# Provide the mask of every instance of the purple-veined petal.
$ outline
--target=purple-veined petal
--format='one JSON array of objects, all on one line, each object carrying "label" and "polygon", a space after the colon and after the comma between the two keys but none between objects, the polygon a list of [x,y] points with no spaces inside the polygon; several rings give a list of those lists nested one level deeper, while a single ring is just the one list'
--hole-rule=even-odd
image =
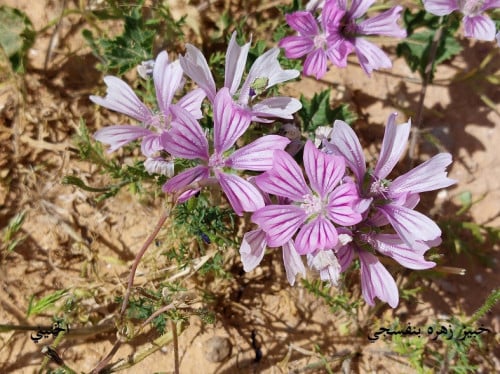
[{"label": "purple-veined petal", "polygon": [[386,126],[380,154],[377,164],[374,171],[374,176],[380,179],[385,179],[393,169],[396,164],[399,160],[407,144],[410,131],[411,123],[410,121],[402,124],[396,125],[395,120],[397,113],[392,113],[389,117]]},{"label": "purple-veined petal", "polygon": [[316,10],[320,10],[323,8],[325,4],[325,0],[309,0],[306,4],[304,9],[312,13],[316,12]]},{"label": "purple-veined petal", "polygon": [[275,195],[289,198],[293,201],[301,201],[304,195],[310,194],[310,190],[305,181],[301,170],[296,162],[287,152],[278,150],[274,152],[272,169],[256,177],[255,181],[258,187],[265,192]]},{"label": "purple-veined petal", "polygon": [[374,298],[377,297],[382,301],[386,302],[393,308],[397,307],[399,300],[399,296],[397,286],[393,278],[383,265],[379,261],[375,256],[370,253],[363,251],[358,251],[361,265],[361,277],[362,293],[365,300],[369,305],[374,306]]},{"label": "purple-veined petal", "polygon": [[447,15],[458,9],[458,0],[424,0],[423,2],[426,11],[435,15],[442,16]]},{"label": "purple-veined petal", "polygon": [[169,64],[167,52],[164,51],[159,54],[155,62],[153,76],[159,108],[163,115],[168,116],[171,103],[176,92],[180,87],[183,76],[183,71],[178,60]]},{"label": "purple-veined petal", "polygon": [[264,207],[264,200],[262,195],[258,189],[251,183],[236,175],[224,173],[216,171],[215,174],[235,213],[241,216],[245,212],[253,212],[260,208]]},{"label": "purple-veined petal", "polygon": [[299,76],[300,72],[294,69],[289,69],[285,70],[281,68],[278,60],[278,56],[280,52],[279,48],[272,48],[257,58],[253,64],[243,85],[240,92],[240,96],[237,101],[242,104],[247,104],[250,98],[252,84],[258,79],[267,78],[267,83],[264,90],[269,88],[275,85],[295,78]]},{"label": "purple-veined petal", "polygon": [[353,205],[353,210],[361,214],[365,213],[370,207],[372,202],[373,202],[373,198],[359,198]]},{"label": "purple-veined petal", "polygon": [[187,190],[180,194],[177,199],[177,203],[183,203],[188,200],[192,197],[195,196],[199,193],[200,189],[201,188],[199,188],[195,189]]},{"label": "purple-veined petal", "polygon": [[356,38],[354,42],[355,46],[355,51],[361,66],[365,73],[370,76],[371,72],[376,69],[385,68],[392,68],[392,62],[382,49],[375,45],[362,38]]},{"label": "purple-veined petal", "polygon": [[388,204],[383,206],[378,207],[378,210],[383,213],[400,237],[408,246],[412,247],[417,240],[426,241],[433,240],[441,236],[441,231],[435,222],[421,213],[411,209],[401,206],[397,206],[392,204]]},{"label": "purple-veined petal", "polygon": [[279,48],[272,48],[257,58],[250,69],[247,80],[251,83],[256,79],[264,77],[268,78],[268,82],[266,86],[266,89],[276,85],[298,77],[301,73],[297,70],[293,69],[283,69],[279,63],[278,56],[280,52]]},{"label": "purple-veined petal", "polygon": [[362,215],[354,209],[358,206],[357,205],[359,198],[356,185],[353,183],[346,183],[339,186],[329,195],[327,209],[328,218],[337,224],[345,226],[350,226],[359,223],[362,219]]},{"label": "purple-veined petal", "polygon": [[204,133],[201,127],[195,118],[182,108],[175,105],[170,108],[174,119],[172,123],[172,129],[161,139],[165,139],[163,146],[165,150],[174,156],[189,159],[203,159],[208,160],[208,143]]},{"label": "purple-veined petal", "polygon": [[484,11],[493,8],[500,8],[500,0],[485,0],[482,5],[481,10]]},{"label": "purple-veined petal", "polygon": [[337,155],[342,156],[345,158],[347,164],[355,175],[359,184],[362,181],[366,172],[366,165],[363,151],[360,143],[356,135],[350,126],[346,123],[340,120],[336,120],[334,123],[330,142],[324,142],[325,148]]},{"label": "purple-veined petal", "polygon": [[337,286],[339,277],[340,276],[341,268],[336,256],[333,250],[320,250],[313,253],[307,255],[308,262],[308,266],[312,268],[320,273],[320,279],[324,281],[329,281],[333,286]]},{"label": "purple-veined petal", "polygon": [[170,179],[163,185],[162,190],[165,192],[170,193],[178,191],[194,182],[209,178],[209,169],[205,166],[200,165],[195,167],[185,170],[174,177]]},{"label": "purple-veined petal", "polygon": [[180,56],[179,59],[180,63],[185,74],[189,76],[197,85],[205,91],[209,100],[213,103],[216,93],[216,88],[214,80],[206,59],[200,50],[190,44],[186,44],[186,52],[185,56]]},{"label": "purple-veined petal", "polygon": [[262,230],[258,229],[247,232],[244,236],[240,248],[240,253],[241,259],[243,266],[244,272],[250,272],[258,266],[262,260],[265,253],[265,249],[267,245],[266,240],[266,233]]},{"label": "purple-veined petal", "polygon": [[330,221],[321,216],[319,216],[301,227],[295,240],[295,245],[299,254],[305,254],[312,253],[317,250],[331,249],[338,243],[338,235],[336,229]]},{"label": "purple-veined petal", "polygon": [[90,96],[90,100],[95,103],[109,109],[126,115],[146,124],[150,124],[152,122],[153,116],[152,112],[146,105],[142,103],[129,85],[119,78],[112,76],[104,76],[104,81],[107,86],[107,93],[105,98],[94,95]]},{"label": "purple-veined petal", "polygon": [[375,1],[376,0],[352,0],[351,3],[350,9],[348,10],[349,16],[350,18],[355,19],[362,17],[367,11],[370,7]]},{"label": "purple-veined petal", "polygon": [[283,244],[282,248],[283,256],[283,261],[285,268],[287,279],[290,285],[292,286],[294,285],[297,274],[302,274],[304,277],[306,274],[305,268],[303,263],[301,257],[296,250],[294,244],[292,240],[291,240]]},{"label": "purple-veined petal", "polygon": [[301,34],[300,35],[313,37],[318,34],[319,31],[317,21],[310,12],[306,11],[298,11],[292,13],[285,16],[288,25]]},{"label": "purple-veined petal", "polygon": [[260,138],[234,152],[226,161],[226,166],[234,169],[241,170],[266,171],[272,167],[273,163],[273,154],[274,150],[283,150],[291,141],[287,138],[276,135],[268,135]]},{"label": "purple-veined petal", "polygon": [[464,28],[464,36],[468,37],[486,41],[493,41],[495,38],[495,24],[491,18],[486,15],[478,15],[474,16],[466,16],[463,18]]},{"label": "purple-veined petal", "polygon": [[179,100],[176,105],[181,107],[192,115],[196,119],[201,119],[203,116],[201,109],[201,105],[206,95],[205,91],[199,88],[188,93]]},{"label": "purple-veined petal", "polygon": [[213,112],[214,110],[214,146],[215,152],[221,154],[233,146],[236,141],[247,129],[251,122],[251,114],[247,111],[240,107],[233,101],[228,88],[224,86],[217,94],[215,98]]},{"label": "purple-veined petal", "polygon": [[302,224],[303,224],[307,217],[306,213],[299,207],[291,205],[269,205],[257,210],[252,216],[252,221],[260,226],[260,228],[266,232],[266,238],[269,247],[277,247],[281,246],[290,240]]},{"label": "purple-veined petal", "polygon": [[347,66],[347,58],[349,54],[355,50],[354,44],[349,40],[335,39],[332,37],[328,39],[329,47],[326,51],[327,58],[331,61],[331,63],[338,67],[343,68]]},{"label": "purple-veined petal", "polygon": [[381,253],[392,258],[406,268],[419,270],[432,268],[436,265],[435,263],[424,259],[423,254],[429,249],[429,245],[425,243],[417,241],[412,248],[409,248],[405,242],[400,239],[398,235],[390,234],[377,234],[372,236],[370,243]]},{"label": "purple-veined petal", "polygon": [[299,58],[313,51],[315,47],[312,39],[307,37],[301,36],[289,36],[284,38],[279,42],[278,47],[285,49],[285,55],[287,58],[294,59]]},{"label": "purple-veined petal", "polygon": [[303,159],[305,172],[309,179],[310,185],[322,198],[327,196],[339,183],[345,173],[345,159],[341,156],[330,155],[317,149],[312,141],[308,140],[305,146]]},{"label": "purple-veined petal", "polygon": [[322,49],[316,49],[307,56],[304,62],[303,70],[304,74],[310,76],[314,76],[318,79],[322,78],[325,74],[327,70],[327,57],[325,51]]},{"label": "purple-veined petal", "polygon": [[107,152],[110,153],[127,144],[139,138],[152,134],[150,130],[142,127],[130,125],[116,125],[114,126],[106,127],[99,130],[94,134],[94,139],[103,143],[111,145]]},{"label": "purple-veined petal", "polygon": [[233,32],[227,48],[225,66],[225,77],[224,86],[228,88],[231,95],[234,95],[238,90],[245,67],[249,49],[250,47],[250,42],[245,44],[241,48],[236,41],[236,32]]},{"label": "purple-veined petal", "polygon": [[161,174],[166,176],[170,178],[174,175],[174,162],[165,160],[161,157],[155,157],[153,158],[147,158],[144,163],[144,167],[146,171],[150,174]]},{"label": "purple-veined petal", "polygon": [[144,155],[148,157],[152,157],[156,152],[163,150],[163,146],[161,142],[161,139],[162,135],[157,133],[151,133],[143,137],[141,144],[141,151]]},{"label": "purple-veined petal", "polygon": [[446,167],[451,164],[452,160],[451,154],[447,153],[440,153],[406,173],[398,177],[390,184],[389,189],[390,194],[396,196],[405,193],[410,193],[412,194],[431,191],[447,187],[456,183],[456,181],[447,177]]},{"label": "purple-veined petal", "polygon": [[356,252],[352,243],[349,243],[345,245],[340,247],[337,251],[337,256],[341,269],[342,272],[346,271],[347,269],[351,264],[354,258]]},{"label": "purple-veined petal", "polygon": [[333,28],[337,29],[341,27],[342,20],[344,17],[346,12],[339,7],[336,1],[325,1],[321,14],[321,21],[322,25],[325,30],[330,30]]},{"label": "purple-veined petal", "polygon": [[364,20],[357,25],[357,29],[360,34],[367,35],[380,35],[398,38],[406,38],[406,30],[400,27],[397,23],[403,9],[401,6],[396,6],[374,17]]},{"label": "purple-veined petal", "polygon": [[295,113],[303,107],[300,101],[294,98],[286,97],[271,97],[263,100],[257,103],[252,106],[252,120],[260,123],[262,119],[266,120],[268,117],[272,118],[274,117],[286,119],[293,119],[293,113]]}]

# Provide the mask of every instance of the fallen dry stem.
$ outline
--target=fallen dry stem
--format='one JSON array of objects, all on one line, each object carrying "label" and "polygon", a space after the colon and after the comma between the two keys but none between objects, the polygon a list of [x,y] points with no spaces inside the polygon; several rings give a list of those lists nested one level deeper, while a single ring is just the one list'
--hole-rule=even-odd
[{"label": "fallen dry stem", "polygon": [[181,334],[184,328],[184,324],[180,321],[175,325],[175,329],[163,335],[156,339],[151,343],[146,344],[146,348],[140,350],[126,361],[121,360],[117,363],[112,366],[108,371],[110,373],[115,372],[129,368],[135,365],[147,357],[173,341],[173,335],[175,330],[176,335]]}]

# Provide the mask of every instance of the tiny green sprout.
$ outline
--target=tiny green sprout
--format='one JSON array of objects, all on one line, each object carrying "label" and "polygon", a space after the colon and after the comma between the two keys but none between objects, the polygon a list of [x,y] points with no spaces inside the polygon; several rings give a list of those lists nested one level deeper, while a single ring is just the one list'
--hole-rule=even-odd
[{"label": "tiny green sprout", "polygon": [[257,78],[252,82],[250,86],[251,92],[251,96],[257,96],[264,92],[268,84],[269,80],[267,77],[260,77],[262,78]]}]

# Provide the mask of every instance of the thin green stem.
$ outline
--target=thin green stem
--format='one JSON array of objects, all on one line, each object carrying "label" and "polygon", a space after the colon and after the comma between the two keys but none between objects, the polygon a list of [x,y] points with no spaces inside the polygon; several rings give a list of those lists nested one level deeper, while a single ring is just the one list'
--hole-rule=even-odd
[{"label": "thin green stem", "polygon": [[171,322],[171,327],[173,336],[174,354],[174,370],[175,374],[179,374],[179,358],[178,339],[177,328],[175,323],[172,319]]},{"label": "thin green stem", "polygon": [[167,207],[158,221],[153,232],[149,236],[141,249],[136,256],[131,269],[128,282],[127,288],[122,304],[120,311],[120,318],[123,318],[128,304],[137,268],[140,262],[146,251],[158,234],[163,225],[169,216],[171,211],[171,207]]},{"label": "thin green stem", "polygon": [[425,98],[428,85],[431,83],[432,73],[434,66],[438,47],[441,41],[444,29],[443,22],[443,17],[441,17],[439,27],[435,33],[431,44],[428,61],[425,70],[422,85],[419,96],[419,100],[411,135],[409,150],[410,169],[412,168],[416,158],[417,158],[417,145],[423,118],[424,106]]}]

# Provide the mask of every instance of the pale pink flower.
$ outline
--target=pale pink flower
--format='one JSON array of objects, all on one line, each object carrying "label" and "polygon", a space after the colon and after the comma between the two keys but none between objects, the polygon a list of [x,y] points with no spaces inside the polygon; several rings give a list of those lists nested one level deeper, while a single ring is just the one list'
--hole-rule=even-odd
[{"label": "pale pink flower", "polygon": [[405,267],[418,270],[427,269],[434,267],[436,263],[424,260],[424,253],[431,247],[440,244],[440,239],[430,242],[417,241],[411,248],[397,235],[371,232],[367,226],[363,228],[363,224],[359,224],[362,229],[355,228],[349,233],[353,240],[338,248],[336,252],[342,271],[346,271],[352,261],[356,256],[359,258],[361,266],[361,281],[362,293],[365,300],[369,305],[374,305],[374,298],[377,297],[381,300],[388,303],[392,308],[396,307],[399,301],[399,296],[397,287],[394,279],[384,266],[375,255],[365,249],[369,247],[386,256],[390,257]]},{"label": "pale pink flower", "polygon": [[[213,150],[211,155],[206,135],[198,122],[186,111],[178,107],[172,108],[173,116],[172,129],[165,135],[163,145],[166,151],[176,157],[200,161],[199,165],[186,170],[167,181],[163,188],[165,192],[176,192],[195,182],[207,182],[219,184],[224,192],[235,212],[240,216],[245,211],[252,212],[264,206],[264,201],[262,195],[258,189],[248,181],[233,173],[238,170],[266,171],[272,167],[274,150],[283,150],[290,141],[286,138],[275,135],[264,136],[228,155],[226,154],[247,129],[251,121],[251,114],[237,105],[232,99],[228,88],[223,88],[215,95],[213,110],[214,129]],[[186,192],[179,201],[185,201],[200,189],[194,189]]]},{"label": "pale pink flower", "polygon": [[[241,84],[249,49],[250,43],[240,47],[236,41],[236,33],[233,33],[227,48],[225,66],[225,76],[224,87],[228,88],[231,95],[239,105],[250,113],[253,121],[260,122],[272,122],[271,118],[293,119],[293,114],[303,107],[298,99],[287,97],[273,97],[257,100],[258,95],[255,87],[262,84],[262,87],[258,87],[258,91],[264,91],[275,85],[296,78],[300,73],[295,69],[283,70],[280,65],[277,58],[279,52],[279,48],[273,48],[257,58],[253,64],[243,84]],[[200,87],[205,91],[209,100],[213,103],[217,90],[214,79],[202,51],[187,43],[185,56],[179,58],[185,73]]]},{"label": "pale pink flower", "polygon": [[285,50],[286,57],[293,59],[305,56],[304,67],[303,71],[305,75],[313,75],[318,79],[324,76],[327,70],[327,63],[328,59],[334,65],[345,67],[347,63],[346,57],[350,50],[339,44],[331,40],[332,36],[330,30],[340,23],[345,13],[339,9],[334,1],[327,1],[325,4],[318,22],[311,11],[299,11],[286,15],[286,19],[289,26],[299,33],[298,35],[285,37],[279,42],[279,46]]},{"label": "pale pink flower", "polygon": [[435,222],[421,213],[414,210],[419,201],[419,193],[444,188],[456,183],[457,181],[447,178],[446,168],[452,161],[450,153],[441,153],[392,181],[387,178],[401,156],[406,146],[411,126],[410,122],[396,125],[395,121],[396,113],[390,116],[386,127],[380,155],[374,170],[367,171],[363,150],[356,135],[350,126],[342,121],[335,121],[330,142],[324,141],[325,149],[334,154],[343,156],[356,179],[360,196],[365,199],[365,205],[371,204],[372,209],[367,219],[372,226],[379,227],[390,223],[403,241],[411,248],[418,241],[433,241],[440,237],[441,231]]},{"label": "pale pink flower", "polygon": [[[296,58],[307,55],[304,65],[304,74],[309,75],[315,75],[318,79],[326,73],[327,58],[336,66],[344,68],[347,64],[347,58],[350,53],[355,52],[362,68],[369,76],[374,69],[389,68],[393,65],[389,58],[380,48],[363,38],[365,36],[377,35],[401,38],[406,37],[406,31],[397,25],[402,9],[400,5],[371,18],[364,19],[365,13],[375,0],[352,0],[349,7],[347,0],[327,0],[323,2],[312,2],[308,4],[309,11],[295,12],[287,16],[287,22],[299,35],[284,38],[279,45],[284,48],[286,56],[290,58]],[[320,24],[315,20],[312,12],[321,9]]]},{"label": "pale pink flower", "polygon": [[[374,35],[385,36],[397,38],[405,38],[407,34],[405,30],[398,26],[398,22],[403,8],[399,6],[394,7],[371,18],[364,18],[368,9],[376,0],[352,0],[349,7],[347,0],[326,0],[325,5],[330,1],[335,1],[340,11],[345,13],[340,23],[332,25],[330,32],[332,36],[332,42],[339,48],[355,52],[362,68],[369,76],[373,70],[383,68],[388,68],[392,67],[392,63],[388,56],[379,47],[362,37]],[[340,66],[345,65],[346,61],[343,61]],[[347,59],[347,53],[344,58]]]},{"label": "pale pink flower", "polygon": [[[149,160],[150,172],[156,170],[159,165],[153,162],[156,153],[164,150],[161,139],[169,129],[172,118],[172,107],[178,107],[183,108],[196,118],[201,118],[201,104],[206,94],[200,88],[190,92],[174,104],[173,100],[176,92],[183,87],[183,71],[178,61],[169,63],[167,54],[164,50],[158,55],[153,67],[153,77],[158,105],[158,111],[151,109],[140,100],[130,86],[122,80],[113,76],[106,76],[104,80],[107,86],[107,93],[106,97],[90,96],[90,100],[97,104],[109,109],[126,115],[140,122],[139,126],[133,125],[117,125],[103,128],[97,131],[94,136],[96,140],[110,145],[108,152],[112,152],[125,145],[137,139],[142,138],[141,151]],[[165,166],[161,166],[165,171],[169,168]]]},{"label": "pale pink flower", "polygon": [[[240,254],[244,269],[247,272],[251,271],[259,265],[262,260],[267,246],[266,233],[260,229],[256,229],[248,232],[244,235],[240,249]],[[288,282],[293,286],[298,274],[305,276],[305,268],[300,256],[295,248],[293,240],[290,240],[281,246],[284,265]]]},{"label": "pale pink flower", "polygon": [[500,8],[500,0],[424,0],[424,8],[430,13],[440,16],[448,15],[457,10],[463,14],[464,36],[480,40],[491,41],[495,40],[495,23],[485,12],[490,9]]},{"label": "pale pink flower", "polygon": [[307,185],[301,170],[295,160],[287,153],[283,151],[275,151],[273,164],[271,169],[256,177],[255,181],[259,188],[264,192],[289,199],[290,205],[274,204],[266,206],[256,211],[252,216],[252,221],[265,231],[267,244],[271,247],[280,247],[294,238],[295,246],[299,254],[313,253],[317,250],[329,249],[334,248],[338,241],[338,235],[334,223],[338,225],[352,225],[358,223],[361,219],[361,215],[353,210],[353,205],[358,199],[355,185],[351,183],[341,183],[345,172],[345,163],[343,158],[326,154],[318,150],[311,141],[307,141],[304,150],[304,166],[311,188]]}]

